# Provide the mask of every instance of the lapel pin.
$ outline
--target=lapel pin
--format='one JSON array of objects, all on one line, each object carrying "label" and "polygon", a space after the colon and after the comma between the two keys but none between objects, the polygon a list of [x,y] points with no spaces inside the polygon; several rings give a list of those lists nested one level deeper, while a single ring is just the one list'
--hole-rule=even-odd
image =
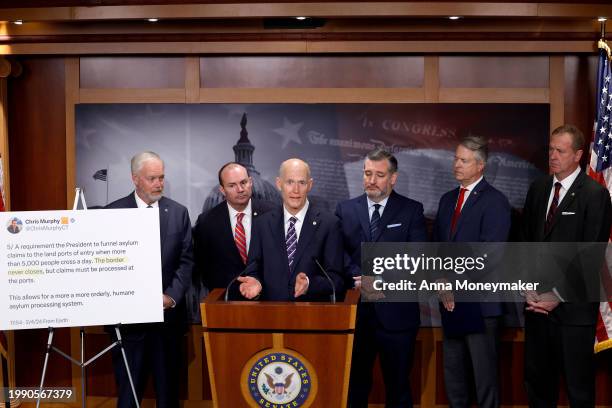
[{"label": "lapel pin", "polygon": [[574,194],[572,191],[571,196],[575,196],[575,192]]},{"label": "lapel pin", "polygon": [[168,212],[168,209],[166,208],[163,210],[166,212]]},{"label": "lapel pin", "polygon": [[313,221],[313,225],[315,225],[316,227],[317,223],[316,221],[315,221]]},{"label": "lapel pin", "polygon": [[254,211],[253,216],[257,216],[258,215],[256,211],[255,213]]}]

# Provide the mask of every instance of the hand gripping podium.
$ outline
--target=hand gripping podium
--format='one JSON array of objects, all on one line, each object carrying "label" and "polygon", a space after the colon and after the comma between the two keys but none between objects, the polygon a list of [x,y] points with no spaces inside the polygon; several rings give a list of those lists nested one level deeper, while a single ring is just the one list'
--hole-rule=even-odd
[{"label": "hand gripping podium", "polygon": [[207,360],[214,406],[219,408],[258,407],[346,407],[357,303],[359,299],[359,292],[355,290],[348,291],[344,301],[334,304],[326,302],[291,302],[223,301],[224,289],[214,289],[201,305],[202,319]]}]

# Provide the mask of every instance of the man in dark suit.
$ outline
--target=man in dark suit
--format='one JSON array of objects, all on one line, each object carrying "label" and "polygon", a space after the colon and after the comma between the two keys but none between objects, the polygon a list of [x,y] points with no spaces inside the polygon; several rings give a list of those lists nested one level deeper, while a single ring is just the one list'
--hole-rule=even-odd
[{"label": "man in dark suit", "polygon": [[[144,212],[150,208],[159,208],[162,281],[161,295],[164,311],[164,322],[127,325],[121,327],[123,343],[139,401],[141,401],[149,375],[153,374],[157,406],[167,408],[179,408],[178,375],[180,368],[181,340],[187,328],[184,295],[191,282],[193,263],[191,225],[187,209],[176,202],[162,196],[164,187],[164,163],[158,155],[152,152],[143,152],[134,156],[131,161],[132,180],[135,186],[135,192],[110,204],[105,208],[142,208]],[[113,364],[118,387],[118,407],[135,407],[134,401],[126,370],[119,349],[113,348]]]},{"label": "man in dark suit", "polygon": [[[365,157],[363,179],[365,194],[338,204],[336,214],[341,222],[344,244],[344,262],[346,271],[357,287],[361,287],[361,242],[423,242],[427,240],[427,235],[422,204],[392,191],[397,179],[397,160],[392,154],[377,148]],[[361,302],[358,307],[349,391],[349,407],[367,407],[368,397],[372,384],[372,374],[375,357],[379,354],[385,386],[387,407],[412,407],[409,378],[414,352],[415,339],[420,321],[419,303],[371,303]]]},{"label": "man in dark suit", "polygon": [[[498,373],[498,340],[499,321],[503,311],[500,303],[491,302],[475,303],[456,303],[452,291],[440,292],[442,322],[444,331],[443,346],[444,375],[446,391],[450,407],[469,408],[470,378],[474,378],[478,407],[483,408],[494,408],[499,406]],[[477,136],[468,136],[462,140],[456,149],[454,161],[454,175],[460,186],[446,193],[441,197],[433,231],[433,240],[437,242],[502,242],[507,240],[511,223],[511,209],[507,198],[484,179],[484,172],[488,154],[488,145],[484,138]]]},{"label": "man in dark suit", "polygon": [[[545,287],[542,291],[526,293],[525,324],[525,383],[530,407],[556,407],[559,388],[559,377],[563,373],[567,387],[567,394],[571,407],[595,407],[595,370],[593,348],[599,304],[583,299],[578,302],[568,302],[566,288],[562,286]],[[563,125],[552,132],[549,143],[549,170],[553,174],[534,181],[530,187],[525,202],[521,235],[522,242],[608,242],[612,217],[609,192],[581,171],[579,165],[585,144],[584,135],[573,125]],[[574,271],[566,276],[571,279],[582,278],[599,280],[597,268],[592,271]]]},{"label": "man in dark suit", "polygon": [[[316,209],[310,205],[307,196],[313,184],[308,164],[299,159],[289,159],[280,166],[279,175],[276,180],[276,184],[281,193],[283,204],[282,208],[274,209],[261,216],[256,224],[248,263],[255,265],[249,276],[240,277],[240,293],[249,300],[261,295],[262,299],[281,301],[308,300],[329,300],[332,290],[332,281],[337,293],[343,292],[342,263],[342,241],[339,222],[332,214]],[[330,275],[331,283],[324,275],[317,263]]]},{"label": "man in dark suit", "polygon": [[220,189],[226,200],[205,213],[201,213],[194,228],[194,251],[196,262],[196,269],[205,287],[211,290],[215,288],[224,288],[239,274],[245,269],[252,238],[253,224],[256,218],[275,207],[273,203],[252,198],[252,180],[245,167],[238,163],[230,162],[221,167],[218,174]]}]

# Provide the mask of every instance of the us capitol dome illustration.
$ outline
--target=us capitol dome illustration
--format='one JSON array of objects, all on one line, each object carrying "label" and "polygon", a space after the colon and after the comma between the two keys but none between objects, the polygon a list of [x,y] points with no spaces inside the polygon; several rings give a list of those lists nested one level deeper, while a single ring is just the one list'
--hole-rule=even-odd
[{"label": "us capitol dome illustration", "polygon": [[[241,127],[240,138],[233,147],[235,155],[235,162],[239,163],[247,168],[248,172],[252,179],[253,184],[252,191],[252,197],[258,199],[274,202],[280,204],[281,200],[280,194],[274,185],[269,182],[262,179],[260,174],[255,167],[253,163],[253,154],[255,147],[248,138],[248,131],[246,130],[247,120],[247,114],[244,113],[240,123]],[[219,190],[218,183],[211,191],[207,197],[202,208],[202,212],[206,212],[214,207],[224,201],[224,197]]]}]

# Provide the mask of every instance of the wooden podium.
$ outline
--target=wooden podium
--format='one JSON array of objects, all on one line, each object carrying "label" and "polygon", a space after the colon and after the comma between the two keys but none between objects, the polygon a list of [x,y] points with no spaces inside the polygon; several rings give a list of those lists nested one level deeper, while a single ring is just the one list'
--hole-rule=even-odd
[{"label": "wooden podium", "polygon": [[323,302],[271,302],[237,301],[223,302],[224,289],[214,289],[201,305],[202,319],[207,360],[214,406],[219,408],[232,407],[322,407],[329,408],[346,406],[357,303],[359,299],[359,292],[354,290],[348,292],[344,301],[334,304]]}]

